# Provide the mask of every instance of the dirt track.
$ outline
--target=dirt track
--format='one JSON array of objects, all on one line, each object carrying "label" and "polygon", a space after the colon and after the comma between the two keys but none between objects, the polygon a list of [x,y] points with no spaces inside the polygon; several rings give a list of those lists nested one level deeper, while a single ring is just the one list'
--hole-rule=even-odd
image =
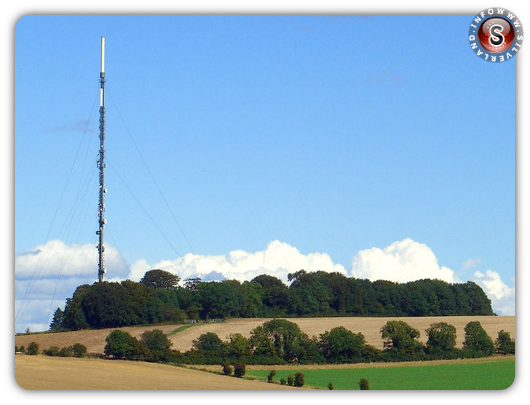
[{"label": "dirt track", "polygon": [[15,378],[20,387],[29,390],[283,390],[296,388],[263,382],[247,380],[167,365],[140,362],[50,357],[42,356],[15,355]]}]

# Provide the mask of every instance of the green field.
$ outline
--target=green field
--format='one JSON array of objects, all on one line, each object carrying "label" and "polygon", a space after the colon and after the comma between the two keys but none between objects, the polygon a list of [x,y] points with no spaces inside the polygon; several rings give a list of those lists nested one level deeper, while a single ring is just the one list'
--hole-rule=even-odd
[{"label": "green field", "polygon": [[[303,369],[278,370],[274,380],[278,381],[282,378],[287,379],[289,374],[293,375],[300,370],[305,376],[305,385],[314,387],[327,389],[328,382],[332,382],[335,390],[359,390],[358,382],[362,378],[368,379],[371,390],[499,390],[507,388],[513,383],[515,376],[515,360],[511,358],[504,361],[462,364],[447,364],[426,366],[380,367],[367,368]],[[268,370],[248,370],[246,374],[267,380]]]}]

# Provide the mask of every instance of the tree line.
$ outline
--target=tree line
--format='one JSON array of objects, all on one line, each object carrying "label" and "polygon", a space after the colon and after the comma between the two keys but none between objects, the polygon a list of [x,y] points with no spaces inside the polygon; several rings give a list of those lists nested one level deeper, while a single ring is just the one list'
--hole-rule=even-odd
[{"label": "tree line", "polygon": [[194,340],[192,348],[184,353],[171,349],[171,342],[161,330],[144,331],[139,340],[122,330],[114,330],[106,337],[105,356],[120,359],[169,362],[183,364],[222,364],[225,375],[231,369],[230,364],[321,364],[387,362],[485,357],[495,354],[515,354],[515,342],[506,331],[500,330],[494,343],[478,321],[469,322],[465,328],[465,339],[461,348],[456,348],[456,327],[444,322],[434,323],[426,330],[427,340],[425,344],[419,341],[420,332],[403,321],[388,321],[380,330],[383,341],[383,350],[367,344],[363,333],[356,333],[341,326],[336,327],[317,336],[310,337],[299,329],[298,325],[285,319],[273,319],[253,329],[248,338],[238,333],[231,333],[224,342],[213,332],[204,333]]},{"label": "tree line", "polygon": [[451,284],[440,280],[427,279],[405,283],[398,283],[380,280],[376,281],[347,277],[339,273],[297,271],[288,275],[289,286],[274,276],[262,274],[249,281],[225,280],[217,282],[205,282],[198,278],[186,279],[180,286],[180,278],[172,273],[157,269],[148,271],[140,281],[105,282],[81,285],[76,289],[71,298],[67,298],[64,311],[57,307],[49,329],[54,331],[117,327],[168,322],[182,322],[186,320],[206,320],[210,319],[266,317],[372,316],[391,317],[416,316],[451,316],[494,315],[490,301],[480,286],[473,282]]}]

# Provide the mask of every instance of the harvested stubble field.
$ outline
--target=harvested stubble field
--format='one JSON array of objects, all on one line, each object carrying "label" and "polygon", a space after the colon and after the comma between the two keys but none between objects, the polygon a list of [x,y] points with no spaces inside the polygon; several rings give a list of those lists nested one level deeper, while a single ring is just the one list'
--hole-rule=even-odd
[{"label": "harvested stubble field", "polygon": [[15,378],[20,387],[29,390],[283,390],[296,388],[231,377],[168,365],[140,362],[94,359],[62,358],[58,357],[15,355]]},{"label": "harvested stubble field", "polygon": [[[515,316],[451,316],[449,317],[414,317],[392,318],[358,317],[299,318],[285,318],[298,324],[302,331],[311,336],[317,336],[338,326],[342,326],[356,333],[361,332],[365,337],[367,343],[377,348],[383,347],[380,331],[381,327],[389,320],[402,320],[421,331],[420,340],[425,343],[426,339],[425,331],[432,323],[441,322],[446,322],[456,327],[457,331],[457,347],[461,347],[464,340],[464,328],[467,323],[473,321],[479,321],[491,338],[496,340],[498,331],[505,330],[515,337]],[[174,349],[185,351],[191,349],[193,340],[203,333],[210,332],[216,333],[220,338],[225,340],[230,333],[240,333],[249,338],[251,330],[269,320],[271,318],[241,318],[218,323],[217,322],[205,323],[192,326],[170,336]],[[103,329],[99,330],[87,330],[71,332],[21,335],[15,337],[15,346],[26,345],[33,341],[37,342],[42,349],[55,345],[61,347],[80,343],[86,346],[89,352],[102,353],[105,345],[105,339],[113,329]],[[119,328],[138,338],[145,330],[160,329],[167,334],[183,325],[152,325],[150,326],[143,326]]]}]

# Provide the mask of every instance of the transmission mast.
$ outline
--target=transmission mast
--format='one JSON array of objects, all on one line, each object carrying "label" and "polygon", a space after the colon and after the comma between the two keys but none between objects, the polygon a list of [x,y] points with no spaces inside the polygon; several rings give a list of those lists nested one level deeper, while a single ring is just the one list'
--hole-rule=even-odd
[{"label": "transmission mast", "polygon": [[99,137],[100,141],[99,154],[97,164],[99,171],[99,194],[98,215],[99,227],[96,233],[99,237],[99,243],[97,247],[98,251],[98,278],[99,282],[102,282],[106,270],[104,266],[104,227],[106,223],[106,219],[104,218],[105,206],[105,197],[106,191],[104,181],[104,170],[106,166],[104,162],[105,152],[104,144],[105,136],[105,96],[104,92],[105,78],[104,64],[105,60],[105,37],[101,37],[101,60],[100,83],[100,114]]}]

